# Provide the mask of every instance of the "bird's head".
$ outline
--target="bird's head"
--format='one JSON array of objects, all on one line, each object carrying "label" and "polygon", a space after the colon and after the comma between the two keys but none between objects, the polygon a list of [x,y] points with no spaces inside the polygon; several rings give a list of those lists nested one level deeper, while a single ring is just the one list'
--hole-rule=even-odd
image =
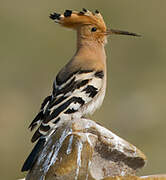
[{"label": "bird's head", "polygon": [[75,11],[67,10],[62,14],[54,13],[50,14],[50,18],[54,20],[57,23],[65,27],[77,30],[78,34],[81,39],[96,41],[100,43],[105,43],[106,41],[106,37],[109,35],[115,34],[124,35],[139,36],[139,35],[125,31],[110,29],[109,30],[106,26],[103,18],[99,11],[97,9],[94,13],[84,8],[83,9],[83,10],[79,12]]}]

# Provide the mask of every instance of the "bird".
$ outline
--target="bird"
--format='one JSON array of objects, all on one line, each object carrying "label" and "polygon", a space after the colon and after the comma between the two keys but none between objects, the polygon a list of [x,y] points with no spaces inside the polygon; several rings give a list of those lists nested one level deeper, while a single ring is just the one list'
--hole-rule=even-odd
[{"label": "bird", "polygon": [[77,11],[67,10],[62,14],[54,12],[49,17],[56,23],[64,27],[75,30],[77,34],[77,43],[76,51],[74,55],[68,62],[59,72],[54,80],[52,90],[52,94],[46,97],[41,105],[39,112],[29,126],[31,131],[38,127],[31,139],[32,143],[37,141],[36,145],[26,160],[22,168],[22,171],[27,171],[31,169],[33,165],[37,158],[39,152],[44,146],[47,141],[53,132],[55,132],[58,127],[62,126],[64,122],[69,121],[73,119],[84,117],[89,114],[93,114],[102,104],[103,100],[105,96],[106,88],[106,79],[107,74],[105,46],[107,42],[107,37],[114,34],[124,35],[139,36],[138,34],[120,30],[110,29],[107,28],[105,23],[103,17],[99,11],[92,12],[84,8],[83,7],[82,11]]}]

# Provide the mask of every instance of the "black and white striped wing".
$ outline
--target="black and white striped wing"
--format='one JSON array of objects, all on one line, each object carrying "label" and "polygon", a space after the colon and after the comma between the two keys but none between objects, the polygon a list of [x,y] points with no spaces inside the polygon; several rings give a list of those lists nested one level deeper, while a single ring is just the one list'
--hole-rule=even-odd
[{"label": "black and white striped wing", "polygon": [[95,97],[102,87],[103,83],[103,75],[104,77],[103,71],[78,71],[74,73],[68,78],[68,79],[62,82],[59,82],[57,78],[55,82],[54,81],[53,90],[53,94],[52,96],[48,96],[44,101],[41,107],[41,110],[31,124],[30,127],[32,129],[38,124],[40,125],[36,132],[34,134],[32,138],[32,142],[36,141],[39,137],[49,135],[49,132],[56,129],[59,125],[61,122],[62,124],[64,120],[70,120],[72,114],[77,113],[78,113],[80,109],[91,101],[92,101],[94,97]]}]

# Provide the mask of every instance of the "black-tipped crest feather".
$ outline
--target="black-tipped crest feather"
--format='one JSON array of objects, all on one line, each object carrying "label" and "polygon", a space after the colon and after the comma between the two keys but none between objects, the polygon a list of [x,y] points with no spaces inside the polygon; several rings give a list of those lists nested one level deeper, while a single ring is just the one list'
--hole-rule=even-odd
[{"label": "black-tipped crest feather", "polygon": [[55,20],[55,19],[60,20],[60,18],[61,14],[56,13],[52,13],[51,15],[50,13],[50,17],[49,15],[50,19]]},{"label": "black-tipped crest feather", "polygon": [[72,13],[72,10],[66,10],[64,13],[65,18],[66,17],[70,17]]}]

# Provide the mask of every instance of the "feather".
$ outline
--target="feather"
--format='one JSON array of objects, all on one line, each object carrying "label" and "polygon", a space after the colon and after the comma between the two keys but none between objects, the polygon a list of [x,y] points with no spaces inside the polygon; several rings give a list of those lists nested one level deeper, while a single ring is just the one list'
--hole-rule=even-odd
[{"label": "feather", "polygon": [[[44,101],[41,107],[43,109],[41,110],[45,109],[45,111],[41,111],[36,117],[33,121],[30,126],[32,130],[35,126],[36,126],[39,119],[40,119],[40,125],[38,129],[34,134],[32,138],[32,142],[34,142],[38,139],[43,136],[47,136],[51,130],[55,130],[59,125],[57,125],[58,123],[62,124],[64,120],[62,117],[65,113],[69,120],[70,119],[72,114],[78,112],[76,111],[81,111],[81,107],[82,107],[87,104],[95,97],[102,87],[103,81],[101,77],[102,74],[101,71],[83,70],[72,73],[62,84],[56,85],[56,93],[52,96],[48,96]],[[55,92],[55,89],[53,89],[53,92]],[[57,84],[55,81],[54,84]],[[59,121],[56,120],[59,119]]]},{"label": "feather", "polygon": [[30,170],[34,164],[37,158],[39,153],[42,149],[45,143],[45,139],[43,138],[41,139],[39,139],[39,140],[28,157],[24,163],[22,168],[21,170],[22,172]]}]

